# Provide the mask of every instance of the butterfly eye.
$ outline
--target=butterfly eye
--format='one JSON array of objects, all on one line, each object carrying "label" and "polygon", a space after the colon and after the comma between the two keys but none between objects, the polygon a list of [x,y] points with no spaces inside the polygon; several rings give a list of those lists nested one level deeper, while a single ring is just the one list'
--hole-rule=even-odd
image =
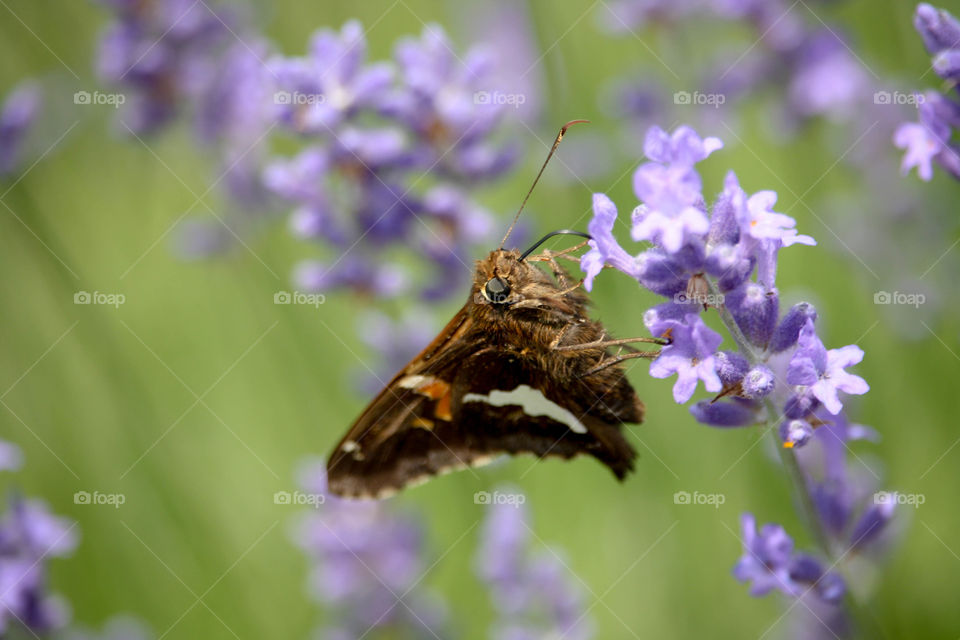
[{"label": "butterfly eye", "polygon": [[484,289],[484,295],[489,301],[495,304],[500,304],[505,303],[511,291],[510,287],[506,281],[498,277],[494,277],[487,282]]}]

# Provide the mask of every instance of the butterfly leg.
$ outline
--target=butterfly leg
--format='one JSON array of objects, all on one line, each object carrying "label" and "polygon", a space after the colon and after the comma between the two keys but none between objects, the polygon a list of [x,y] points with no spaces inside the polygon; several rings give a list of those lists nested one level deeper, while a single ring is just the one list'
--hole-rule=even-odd
[{"label": "butterfly leg", "polygon": [[[602,339],[581,343],[553,347],[559,351],[576,351],[588,349],[592,349],[605,348],[614,346],[629,345],[633,343],[647,343],[665,346],[670,344],[669,339],[641,337],[608,340]],[[660,352],[637,352],[640,353],[652,353],[655,357]]]},{"label": "butterfly leg", "polygon": [[582,285],[582,280],[575,283],[571,280],[570,276],[566,270],[555,260],[560,257],[579,262],[579,258],[568,254],[580,249],[586,245],[586,240],[566,249],[556,252],[546,249],[538,255],[526,258],[530,261],[547,262],[556,280],[563,289],[559,295],[568,293],[578,288]]},{"label": "butterfly leg", "polygon": [[597,365],[580,375],[579,377],[584,377],[593,375],[607,368],[615,365],[627,360],[638,358],[648,358],[653,359],[660,355],[659,351],[648,352],[644,351],[639,351],[625,355],[618,355],[607,360],[602,359]]}]

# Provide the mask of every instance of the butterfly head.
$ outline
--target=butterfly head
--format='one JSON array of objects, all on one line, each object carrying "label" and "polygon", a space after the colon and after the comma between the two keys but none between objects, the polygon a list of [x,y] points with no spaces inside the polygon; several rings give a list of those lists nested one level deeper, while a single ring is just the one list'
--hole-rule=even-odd
[{"label": "butterfly head", "polygon": [[494,308],[504,310],[532,297],[539,297],[542,287],[554,288],[552,284],[544,272],[523,260],[519,250],[495,250],[485,259],[478,262],[474,283],[473,299],[478,304],[489,305]]}]

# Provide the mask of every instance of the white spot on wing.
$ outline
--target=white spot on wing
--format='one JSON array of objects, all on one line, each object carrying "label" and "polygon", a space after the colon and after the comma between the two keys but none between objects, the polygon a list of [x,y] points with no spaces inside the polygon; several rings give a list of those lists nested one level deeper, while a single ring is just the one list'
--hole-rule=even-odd
[{"label": "white spot on wing", "polygon": [[346,440],[341,447],[344,452],[348,453],[352,453],[358,449],[358,445],[355,441],[351,440]]},{"label": "white spot on wing", "polygon": [[431,377],[420,375],[409,375],[397,381],[398,386],[408,389],[413,389],[420,386]]},{"label": "white spot on wing", "polygon": [[528,416],[545,416],[562,423],[576,433],[586,433],[587,429],[580,420],[569,411],[548,399],[538,390],[526,385],[521,385],[510,391],[494,390],[488,395],[469,393],[463,397],[463,402],[483,402],[495,406],[519,405]]}]

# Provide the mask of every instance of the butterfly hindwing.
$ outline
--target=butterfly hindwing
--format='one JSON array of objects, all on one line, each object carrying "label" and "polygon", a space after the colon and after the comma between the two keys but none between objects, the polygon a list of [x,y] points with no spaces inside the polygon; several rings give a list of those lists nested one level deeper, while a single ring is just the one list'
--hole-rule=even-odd
[{"label": "butterfly hindwing", "polygon": [[[640,420],[635,410],[639,403],[624,378],[623,383],[632,413],[614,409],[585,382],[571,385],[553,378],[540,360],[507,350],[485,346],[474,340],[463,340],[462,344],[480,345],[470,354],[448,344],[432,351],[430,347],[406,367],[371,404],[334,452],[328,466],[331,489],[340,495],[380,497],[437,474],[483,464],[502,454],[527,454],[568,458],[581,454],[592,455],[611,468],[619,478],[632,468],[635,453],[620,432],[619,422]],[[616,406],[623,398],[606,398]]]}]

